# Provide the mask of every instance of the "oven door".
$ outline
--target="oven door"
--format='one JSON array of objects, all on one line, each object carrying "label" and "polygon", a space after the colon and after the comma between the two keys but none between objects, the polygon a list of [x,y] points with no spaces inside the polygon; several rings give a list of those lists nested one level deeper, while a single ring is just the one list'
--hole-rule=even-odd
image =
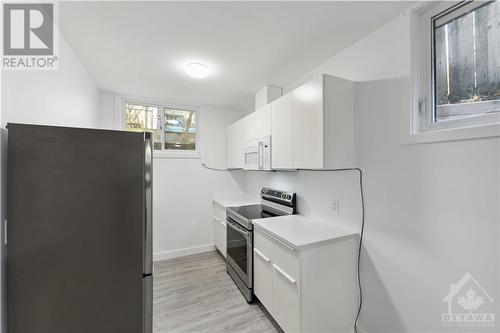
[{"label": "oven door", "polygon": [[253,271],[252,267],[253,257],[252,247],[253,243],[253,238],[252,231],[248,231],[236,222],[229,218],[227,218],[227,258],[228,262],[248,288],[252,288],[252,283]]}]

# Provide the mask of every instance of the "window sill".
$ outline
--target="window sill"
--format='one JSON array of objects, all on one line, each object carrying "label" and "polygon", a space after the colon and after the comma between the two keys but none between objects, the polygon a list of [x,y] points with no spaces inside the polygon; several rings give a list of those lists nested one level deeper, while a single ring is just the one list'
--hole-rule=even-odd
[{"label": "window sill", "polygon": [[201,156],[200,152],[186,151],[153,151],[153,158],[163,158],[184,159],[201,159]]},{"label": "window sill", "polygon": [[481,125],[475,126],[443,129],[419,132],[403,137],[401,141],[402,144],[413,144],[426,143],[450,141],[485,138],[490,137],[500,137],[500,123],[496,123],[494,124]]}]

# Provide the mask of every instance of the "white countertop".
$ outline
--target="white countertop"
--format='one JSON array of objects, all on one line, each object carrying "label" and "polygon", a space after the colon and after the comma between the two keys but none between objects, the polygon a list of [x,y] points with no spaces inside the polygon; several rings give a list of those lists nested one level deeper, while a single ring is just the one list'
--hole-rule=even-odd
[{"label": "white countertop", "polygon": [[288,215],[272,218],[258,219],[253,221],[254,226],[296,249],[300,249],[312,245],[325,242],[337,240],[348,237],[357,237],[357,233],[346,230],[329,223],[322,222],[299,215]]},{"label": "white countertop", "polygon": [[214,198],[213,201],[226,208],[229,207],[233,207],[246,205],[259,204],[260,202],[261,201],[257,198],[243,197],[231,197],[227,198]]}]

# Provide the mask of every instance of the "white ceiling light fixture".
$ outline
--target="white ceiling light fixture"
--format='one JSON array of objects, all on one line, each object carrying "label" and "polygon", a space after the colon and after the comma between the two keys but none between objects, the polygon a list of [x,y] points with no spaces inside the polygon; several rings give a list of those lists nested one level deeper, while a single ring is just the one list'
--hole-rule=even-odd
[{"label": "white ceiling light fixture", "polygon": [[193,78],[202,79],[208,77],[209,73],[210,72],[208,67],[201,63],[193,62],[187,64],[185,70],[186,74]]}]

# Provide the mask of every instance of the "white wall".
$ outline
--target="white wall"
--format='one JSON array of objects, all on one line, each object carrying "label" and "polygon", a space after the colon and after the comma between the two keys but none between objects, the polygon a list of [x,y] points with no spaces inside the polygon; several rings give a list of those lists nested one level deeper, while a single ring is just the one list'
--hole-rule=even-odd
[{"label": "white wall", "polygon": [[114,92],[103,91],[99,90],[99,124],[101,128],[110,129],[116,129],[118,122],[116,113],[117,109],[116,100],[116,96]]},{"label": "white wall", "polygon": [[314,68],[284,87],[285,92],[289,91],[313,78],[317,75],[325,73],[348,79],[354,81],[359,81],[378,80],[390,78],[397,78],[400,76],[399,59],[399,46],[398,42],[400,38],[399,33],[401,30],[399,19],[390,21],[352,45],[348,48]]},{"label": "white wall", "polygon": [[[499,156],[500,142],[498,138],[415,145],[399,145],[399,104],[397,99],[390,98],[400,91],[400,81],[392,80],[360,83],[358,91],[359,97],[358,120],[360,159],[360,165],[366,172],[367,217],[365,250],[363,260],[363,271],[366,300],[361,324],[370,332],[425,332],[441,330],[440,314],[446,312],[446,304],[440,301],[447,294],[450,283],[456,283],[466,272],[470,272],[496,301],[500,298],[499,273],[500,262],[499,249],[499,190],[498,185],[500,169]],[[499,306],[495,304],[497,319]]]},{"label": "white wall", "polygon": [[153,233],[154,237],[153,248],[155,260],[164,259],[192,253],[203,252],[214,249],[213,245],[212,200],[216,197],[239,197],[243,196],[242,188],[244,184],[243,171],[214,171],[203,168],[200,159],[155,158],[153,165]]},{"label": "white wall", "polygon": [[[399,68],[400,52],[409,52],[398,44],[404,18],[398,17],[359,41],[341,53],[302,76],[286,87],[287,91],[320,73],[332,74],[360,82],[357,89],[358,98],[357,123],[359,163],[365,174],[366,218],[366,231],[361,266],[364,294],[364,304],[359,325],[369,333],[429,332],[458,331],[453,328],[446,330],[441,325],[441,313],[447,312],[446,304],[441,301],[448,291],[449,283],[456,283],[466,272],[470,272],[496,301],[493,306],[498,321],[500,293],[499,277],[500,259],[500,139],[496,138],[414,145],[401,145],[399,139],[400,95],[408,93]],[[302,198],[299,202],[299,209],[307,215],[323,217],[329,221],[359,226],[359,215],[349,210],[357,210],[355,191],[357,185],[353,174],[308,174],[259,173],[247,173],[246,192],[253,195],[264,184],[298,191]],[[330,207],[332,198],[340,199],[340,215],[332,215]],[[486,332],[496,329],[481,329]]]},{"label": "white wall", "polygon": [[[155,261],[188,254],[213,250],[212,200],[216,197],[242,197],[244,181],[242,171],[215,171],[204,168],[201,163],[213,168],[225,169],[225,162],[226,126],[245,115],[247,111],[211,106],[200,106],[198,117],[201,158],[173,158],[155,157],[153,163],[153,221],[154,229],[153,234],[154,240],[153,249]],[[101,127],[120,129],[120,104],[121,95],[117,93],[99,91],[100,122]],[[154,101],[168,104],[168,101]]]},{"label": "white wall", "polygon": [[208,106],[202,106],[200,119],[201,149],[201,159],[154,158],[153,193],[154,248],[155,259],[163,259],[191,253],[201,252],[213,249],[212,200],[217,197],[243,197],[244,180],[242,171],[215,171],[206,169],[201,166],[202,161],[211,168],[225,168],[225,129],[227,125],[242,117],[246,113],[238,110]]},{"label": "white wall", "polygon": [[61,35],[60,44],[60,68],[56,71],[2,71],[2,128],[8,122],[85,127],[98,127],[99,122],[98,91],[93,81],[74,52]]},{"label": "white wall", "polygon": [[[99,123],[98,114],[98,92],[96,86],[77,56],[61,34],[60,43],[60,67],[58,71],[1,71],[1,106],[0,115],[1,137],[1,193],[0,221],[4,221],[6,217],[5,206],[5,172],[6,168],[5,159],[7,136],[5,126],[8,122],[81,127],[98,127]],[[6,333],[5,287],[5,251],[2,240],[2,249],[0,254],[2,259],[1,270],[1,280],[0,307],[1,316],[0,331]],[[2,226],[0,239],[4,239]]]},{"label": "white wall", "polygon": [[[359,175],[357,171],[328,172],[312,171],[286,172],[245,172],[246,177],[245,188],[246,196],[255,196],[260,193],[261,187],[265,186],[282,190],[297,192],[297,203],[298,213],[307,216],[315,218],[319,220],[331,222],[343,227],[354,231],[358,231],[358,227],[361,216],[361,204],[359,186]],[[338,201],[338,213],[333,210],[333,201]]]}]

